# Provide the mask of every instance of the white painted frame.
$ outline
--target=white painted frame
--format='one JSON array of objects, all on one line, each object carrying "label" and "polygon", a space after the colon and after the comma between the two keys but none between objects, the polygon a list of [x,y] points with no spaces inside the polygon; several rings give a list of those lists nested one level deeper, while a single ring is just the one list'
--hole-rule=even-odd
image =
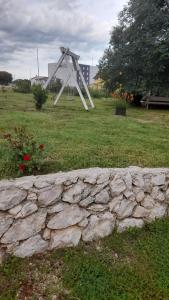
[{"label": "white painted frame", "polygon": [[54,104],[55,106],[58,102],[64,90],[64,89],[68,82],[71,77],[72,77],[80,97],[83,105],[86,111],[90,110],[89,109],[85,99],[83,95],[80,87],[77,80],[77,75],[79,72],[80,77],[87,95],[91,108],[93,108],[95,107],[93,102],[88,88],[82,72],[78,61],[80,57],[74,53],[72,52],[67,48],[61,47],[60,49],[62,53],[62,54],[57,64],[55,69],[44,85],[43,88],[46,89],[52,80],[56,75],[59,68],[62,64],[64,60],[65,60],[67,56],[71,57],[72,61],[72,68],[69,67],[68,60],[66,60],[66,61],[68,72],[67,78],[65,79],[61,88],[54,102]]}]

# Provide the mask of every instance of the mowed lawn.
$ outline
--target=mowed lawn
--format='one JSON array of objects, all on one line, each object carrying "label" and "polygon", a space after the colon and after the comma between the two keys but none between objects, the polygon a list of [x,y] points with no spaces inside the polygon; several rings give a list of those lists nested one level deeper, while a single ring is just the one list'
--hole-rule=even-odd
[{"label": "mowed lawn", "polygon": [[134,230],[120,234],[114,233],[109,237],[98,242],[87,244],[83,243],[75,249],[62,249],[25,259],[9,258],[4,265],[0,267],[0,300],[169,300],[169,220],[158,220],[153,224],[146,225],[144,229]]},{"label": "mowed lawn", "polygon": [[10,164],[8,160],[8,153],[5,142],[3,138],[4,133],[12,132],[13,128],[22,125],[26,126],[29,131],[34,134],[38,142],[46,144],[47,156],[42,171],[43,173],[47,173],[81,168],[96,167],[124,167],[132,165],[151,167],[169,167],[169,110],[161,110],[157,109],[147,110],[143,108],[137,108],[129,107],[127,113],[127,117],[118,117],[114,115],[114,99],[98,99],[94,100],[96,108],[87,113],[83,108],[80,99],[75,96],[73,101],[65,95],[59,102],[57,107],[53,105],[52,95],[45,105],[42,112],[37,112],[34,106],[34,102],[32,94],[22,94],[11,92],[1,93],[0,94],[0,178],[15,176],[17,175],[10,169]]}]

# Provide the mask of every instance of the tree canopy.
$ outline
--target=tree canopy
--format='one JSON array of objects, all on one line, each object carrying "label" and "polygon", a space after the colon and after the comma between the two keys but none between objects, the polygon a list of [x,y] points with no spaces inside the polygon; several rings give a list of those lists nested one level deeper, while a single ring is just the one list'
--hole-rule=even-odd
[{"label": "tree canopy", "polygon": [[158,94],[169,94],[169,0],[130,0],[119,15],[119,25],[112,29],[109,47],[105,51],[99,65],[99,72],[100,76],[105,82],[106,86],[110,91],[122,84],[126,91],[145,92],[150,91],[151,93]]},{"label": "tree canopy", "polygon": [[12,82],[12,74],[5,71],[0,71],[0,84],[3,85],[7,85]]}]

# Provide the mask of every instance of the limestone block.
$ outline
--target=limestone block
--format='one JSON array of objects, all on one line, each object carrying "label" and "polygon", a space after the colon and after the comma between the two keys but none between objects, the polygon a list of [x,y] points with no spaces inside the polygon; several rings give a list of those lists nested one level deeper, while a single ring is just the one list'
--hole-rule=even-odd
[{"label": "limestone block", "polygon": [[167,214],[167,206],[164,204],[156,203],[154,207],[151,209],[148,219],[147,217],[147,221],[151,222],[155,220],[155,219],[159,219],[163,217]]},{"label": "limestone block", "polygon": [[109,207],[111,212],[117,207],[118,204],[119,206],[123,198],[123,194],[119,195],[121,196],[114,197],[112,201],[109,203]]},{"label": "limestone block", "polygon": [[43,240],[39,234],[35,236],[34,236],[23,242],[18,246],[16,248],[13,253],[15,256],[24,258],[25,257],[29,257],[35,254],[41,253],[48,249],[48,242]]},{"label": "limestone block", "polygon": [[14,216],[18,214],[22,208],[24,206],[20,204],[14,207],[9,210],[9,213]]},{"label": "limestone block", "polygon": [[137,186],[138,187],[143,188],[144,186],[144,180],[142,174],[135,174],[133,177],[133,185]]},{"label": "limestone block", "polygon": [[145,195],[144,191],[139,191],[136,195],[136,201],[140,203],[141,202],[144,200],[145,196]]},{"label": "limestone block", "polygon": [[81,201],[80,201],[79,205],[82,207],[86,208],[87,207],[92,203],[94,203],[95,199],[96,198],[90,196],[85,199]]},{"label": "limestone block", "polygon": [[53,229],[63,229],[76,224],[80,222],[85,218],[89,216],[89,213],[85,210],[81,208],[80,209],[77,205],[73,205],[68,208],[67,208],[63,211],[62,211],[51,218],[47,225],[48,228]]},{"label": "limestone block", "polygon": [[95,199],[95,203],[102,204],[107,204],[108,203],[110,198],[109,194],[107,190],[103,190],[98,194],[97,194]]},{"label": "limestone block", "polygon": [[37,194],[32,192],[28,194],[27,199],[28,200],[32,201],[36,201],[37,199]]},{"label": "limestone block", "polygon": [[124,199],[118,203],[116,203],[118,204],[114,207],[113,212],[116,213],[118,218],[121,219],[126,218],[132,215],[134,207],[136,206],[136,203],[133,201],[131,201]]},{"label": "limestone block", "polygon": [[52,231],[51,236],[50,249],[59,248],[72,247],[77,246],[80,240],[81,236],[81,230],[79,227],[75,226],[60,230]]},{"label": "limestone block", "polygon": [[153,187],[152,191],[151,196],[154,200],[156,200],[160,202],[163,202],[165,199],[164,193],[160,191],[159,187],[158,186],[154,186],[156,187]]},{"label": "limestone block", "polygon": [[10,243],[14,243],[18,241],[24,240],[34,235],[39,232],[40,232],[44,225],[46,217],[47,211],[46,213],[45,209],[39,209],[39,211],[32,215],[27,217],[24,219],[20,219],[15,222],[4,235],[1,240],[1,243],[5,243],[3,244]]},{"label": "limestone block", "polygon": [[97,215],[92,215],[89,220],[89,225],[84,230],[82,233],[82,237],[83,241],[87,242],[99,239],[100,238],[102,238],[111,234],[114,228],[115,224],[115,216],[110,213],[106,213],[100,217],[96,216]]},{"label": "limestone block", "polygon": [[11,215],[4,213],[0,212],[0,237],[7,231],[13,222],[13,219]]},{"label": "limestone block", "polygon": [[27,194],[28,193],[24,190],[21,190],[15,187],[9,189],[0,191],[0,210],[2,210],[4,211],[14,207],[15,206],[19,204],[26,198]]},{"label": "limestone block", "polygon": [[32,202],[29,201],[26,203],[25,204],[20,211],[15,217],[16,219],[20,218],[24,218],[30,215],[38,210],[38,208],[36,204]]},{"label": "limestone block", "polygon": [[139,227],[137,228],[142,228],[144,225],[144,221],[141,219],[140,219],[129,218],[125,219],[119,222],[118,225],[117,231],[120,232],[122,232],[130,228]]},{"label": "limestone block", "polygon": [[63,190],[63,189],[62,185],[57,185],[59,186],[55,186],[49,189],[45,190],[41,192],[39,192],[38,198],[38,202],[40,207],[46,207],[50,205],[52,205],[59,201],[60,201]]},{"label": "limestone block", "polygon": [[61,203],[58,203],[52,206],[49,206],[47,209],[48,214],[58,213],[64,210],[70,206],[68,203],[64,203],[60,202]]},{"label": "limestone block", "polygon": [[140,206],[137,206],[133,214],[133,217],[136,218],[145,218],[149,216],[150,212],[149,210],[139,205]]},{"label": "limestone block", "polygon": [[117,174],[111,182],[110,181],[110,186],[111,196],[113,197],[118,196],[123,192],[126,190],[126,186],[122,178],[118,175]]},{"label": "limestone block", "polygon": [[153,198],[149,195],[147,195],[143,201],[141,203],[142,206],[148,209],[152,209],[155,205],[155,202]]},{"label": "limestone block", "polygon": [[93,204],[87,208],[89,211],[96,212],[102,212],[108,209],[108,205],[98,204]]},{"label": "limestone block", "polygon": [[51,230],[47,228],[46,227],[43,233],[43,239],[46,240],[50,240],[51,236]]},{"label": "limestone block", "polygon": [[70,204],[75,204],[79,202],[82,198],[82,194],[84,193],[85,189],[89,188],[87,187],[89,186],[81,181],[79,181],[79,182],[66,191],[64,192],[62,200],[65,202],[72,203]]},{"label": "limestone block", "polygon": [[160,175],[153,176],[152,179],[152,184],[156,186],[164,185],[165,183],[165,174],[158,174]]},{"label": "limestone block", "polygon": [[131,172],[126,172],[128,173],[124,175],[123,178],[124,181],[126,185],[128,190],[132,190],[132,177],[130,173]]},{"label": "limestone block", "polygon": [[35,178],[34,176],[30,176],[26,177],[23,177],[16,180],[15,181],[14,186],[15,184],[15,187],[26,190],[30,190],[33,186]]}]

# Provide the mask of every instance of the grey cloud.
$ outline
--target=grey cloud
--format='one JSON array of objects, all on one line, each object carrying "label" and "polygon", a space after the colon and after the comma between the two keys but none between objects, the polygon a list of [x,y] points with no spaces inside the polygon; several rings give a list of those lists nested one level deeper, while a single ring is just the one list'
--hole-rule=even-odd
[{"label": "grey cloud", "polygon": [[78,0],[52,0],[44,1],[30,0],[29,3],[25,0],[5,0],[7,1],[0,0],[1,11],[0,12],[0,61],[8,61],[14,55],[15,51],[33,47],[39,45],[44,45],[53,43],[66,44],[71,44],[88,49],[93,45],[97,48],[102,42],[95,33],[95,29],[91,18],[80,13],[78,9]]}]

